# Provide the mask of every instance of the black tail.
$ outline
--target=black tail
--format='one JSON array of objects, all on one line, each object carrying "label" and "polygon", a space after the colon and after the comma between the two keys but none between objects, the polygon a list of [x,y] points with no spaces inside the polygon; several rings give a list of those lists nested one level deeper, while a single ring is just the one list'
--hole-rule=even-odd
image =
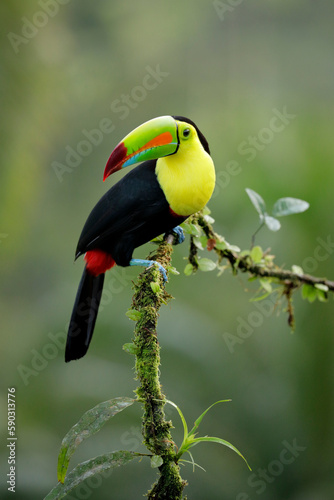
[{"label": "black tail", "polygon": [[103,288],[104,278],[104,273],[97,276],[90,275],[85,268],[80,282],[75,301],[69,327],[65,353],[65,361],[68,362],[83,357],[86,353],[88,349],[93,333]]}]

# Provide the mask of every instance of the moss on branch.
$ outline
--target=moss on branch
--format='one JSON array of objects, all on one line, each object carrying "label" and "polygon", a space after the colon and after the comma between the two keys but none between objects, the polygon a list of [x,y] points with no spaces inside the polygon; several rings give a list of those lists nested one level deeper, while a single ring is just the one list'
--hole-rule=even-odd
[{"label": "moss on branch", "polygon": [[[160,348],[157,336],[157,322],[161,305],[166,304],[171,297],[166,291],[162,276],[156,265],[142,272],[134,286],[135,291],[131,308],[136,311],[135,316],[137,321],[133,343],[136,360],[135,368],[139,386],[136,392],[139,401],[143,403],[144,410],[142,430],[145,445],[154,456],[160,457],[159,478],[147,495],[149,499],[166,499],[181,500],[186,481],[181,478],[174,444],[170,431],[172,423],[166,420],[164,411],[165,399],[160,383],[159,375],[160,359]],[[326,300],[328,292],[334,292],[334,282],[326,279],[304,274],[299,266],[293,266],[291,271],[280,268],[274,262],[274,256],[257,247],[242,252],[235,246],[228,244],[225,239],[214,231],[211,218],[200,212],[188,218],[186,225],[190,236],[189,262],[187,275],[198,269],[209,270],[217,268],[222,272],[225,267],[230,267],[235,275],[239,272],[248,274],[252,279],[259,279],[262,287],[267,294],[277,290],[287,299],[288,324],[294,328],[294,315],[292,303],[293,292],[304,285],[317,292],[314,297]],[[171,265],[173,235],[169,235],[166,240],[160,242],[155,252],[149,258],[158,262],[168,271]],[[198,251],[204,247],[216,253],[218,258],[217,265],[208,259],[201,259]],[[304,297],[311,301],[311,294]],[[274,291],[271,284],[278,286]],[[221,265],[225,259],[228,265]]]},{"label": "moss on branch", "polygon": [[[259,264],[253,262],[248,254],[244,255],[232,250],[228,248],[221,249],[217,247],[217,243],[221,241],[221,236],[216,233],[211,225],[205,218],[201,212],[192,216],[192,222],[197,223],[202,229],[209,241],[213,242],[211,248],[215,251],[218,256],[220,261],[226,258],[234,272],[240,271],[261,278],[274,278],[283,285],[287,285],[291,288],[297,288],[304,284],[313,286],[318,285],[323,285],[328,288],[328,291],[334,292],[334,281],[327,280],[326,278],[321,278],[302,273],[295,272],[288,270],[284,270],[273,263],[273,259],[269,259]],[[194,252],[190,251],[189,261],[194,261]]]},{"label": "moss on branch", "polygon": [[[163,463],[159,468],[160,475],[157,482],[148,494],[148,499],[181,499],[186,482],[182,480],[176,460],[174,445],[170,431],[172,423],[166,420],[164,412],[165,398],[159,381],[160,353],[160,348],[157,336],[157,322],[161,305],[166,303],[171,297],[167,292],[160,272],[155,265],[141,273],[134,286],[135,292],[133,297],[132,308],[140,313],[140,317],[136,325],[134,339],[136,358],[135,366],[137,378],[140,384],[136,392],[138,399],[143,403],[144,411],[142,422],[142,431],[145,445],[153,454],[161,457]],[[171,264],[172,245],[165,240],[159,244],[155,253],[148,258],[159,262],[167,271]]]}]

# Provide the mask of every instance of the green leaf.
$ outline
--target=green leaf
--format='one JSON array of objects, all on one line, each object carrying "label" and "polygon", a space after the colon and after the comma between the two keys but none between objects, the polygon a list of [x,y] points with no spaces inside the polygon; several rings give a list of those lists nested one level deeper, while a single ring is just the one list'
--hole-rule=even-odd
[{"label": "green leaf", "polygon": [[191,446],[194,446],[200,442],[214,442],[220,444],[229,448],[239,455],[245,462],[250,471],[251,470],[252,470],[244,456],[243,456],[237,448],[227,441],[223,439],[216,437],[207,437],[209,436],[204,437],[194,438],[194,444]]},{"label": "green leaf", "polygon": [[222,265],[217,265],[217,267],[219,271],[217,275],[219,278],[228,267],[229,269],[229,265],[225,265],[221,266]]},{"label": "green leaf", "polygon": [[246,187],[246,192],[248,195],[252,203],[259,215],[262,221],[266,213],[266,206],[264,201],[262,197],[256,192],[251,189],[247,188]]},{"label": "green leaf", "polygon": [[58,459],[57,473],[58,477],[58,481],[63,482],[65,478],[69,462],[71,457],[80,443],[92,435],[99,431],[108,420],[115,415],[134,403],[135,399],[124,397],[118,397],[99,404],[85,413],[80,419],[70,430],[63,439]]},{"label": "green leaf", "polygon": [[200,236],[201,234],[201,228],[197,225],[190,223],[190,234],[194,236]]},{"label": "green leaf", "polygon": [[124,351],[130,354],[135,355],[137,354],[138,350],[135,344],[133,343],[125,343],[122,348],[123,348]]},{"label": "green leaf", "polygon": [[168,403],[174,407],[175,408],[176,408],[179,414],[183,425],[184,433],[184,437],[183,441],[185,441],[188,435],[188,429],[187,424],[182,412],[178,406],[176,404],[169,400],[166,400],[166,403]]},{"label": "green leaf", "polygon": [[198,265],[200,270],[205,272],[207,271],[211,271],[217,267],[217,264],[213,261],[211,259],[205,258],[201,258],[200,260],[199,258]]},{"label": "green leaf", "polygon": [[141,312],[134,309],[130,309],[125,313],[127,317],[131,320],[136,321],[140,320],[142,316],[142,314]]},{"label": "green leaf", "polygon": [[266,292],[266,293],[260,296],[254,297],[248,300],[251,302],[258,302],[265,299],[266,298],[272,293],[270,292]]},{"label": "green leaf", "polygon": [[327,302],[328,300],[327,292],[326,292],[322,290],[317,289],[317,297],[319,301],[323,302]]},{"label": "green leaf", "polygon": [[192,274],[194,270],[193,264],[189,263],[185,266],[184,273],[184,274],[188,276]]},{"label": "green leaf", "polygon": [[299,213],[306,211],[310,207],[309,203],[303,200],[298,199],[289,197],[284,198],[279,198],[274,205],[272,213],[273,215],[279,217]]},{"label": "green leaf", "polygon": [[303,299],[307,299],[310,303],[314,302],[317,297],[317,289],[311,285],[307,284],[304,284],[302,287],[302,295]]},{"label": "green leaf", "polygon": [[272,291],[272,286],[270,280],[271,279],[260,279],[259,281],[261,285],[261,286],[266,292],[271,293]]},{"label": "green leaf", "polygon": [[203,467],[196,463],[195,463],[192,455],[190,451],[188,449],[187,453],[190,455],[191,461],[185,460],[184,458],[179,460],[179,464],[180,462],[184,463],[188,463],[192,465],[193,467],[193,473],[195,470],[195,466],[198,467],[205,472],[207,471],[203,468]]},{"label": "green leaf", "polygon": [[228,250],[233,251],[231,252],[236,252],[236,253],[240,252],[240,248],[238,246],[234,245],[230,245],[230,244],[226,242]]},{"label": "green leaf", "polygon": [[180,274],[175,267],[171,266],[168,269],[168,270],[170,273],[170,274],[174,275],[178,275]]},{"label": "green leaf", "polygon": [[224,238],[220,236],[220,238],[215,244],[215,248],[219,250],[223,250],[227,249],[233,252],[237,252],[236,253],[240,252],[240,248],[238,246],[229,244]]},{"label": "green leaf", "polygon": [[316,288],[325,292],[328,292],[329,289],[327,285],[319,283],[318,283],[314,285],[315,287]]},{"label": "green leaf", "polygon": [[316,290],[317,299],[321,302],[327,302],[328,300],[328,293],[327,293],[329,289],[327,285],[319,283],[318,283],[314,285],[314,286]]},{"label": "green leaf", "polygon": [[265,264],[269,267],[271,267],[273,263],[275,257],[274,255],[266,254],[264,258],[265,262]]},{"label": "green leaf", "polygon": [[211,214],[211,210],[207,207],[209,206],[205,206],[202,210],[203,217],[205,215],[209,215]]},{"label": "green leaf", "polygon": [[159,283],[155,282],[150,282],[150,286],[153,292],[156,294],[160,292],[160,287]]},{"label": "green leaf", "polygon": [[266,215],[265,214],[264,220],[266,225],[270,230],[275,232],[279,230],[281,228],[281,224],[276,218]]},{"label": "green leaf", "polygon": [[201,238],[199,237],[195,237],[194,239],[193,237],[193,242],[197,249],[198,248],[200,250],[204,250],[205,246],[203,246],[202,241],[201,242],[202,236]]},{"label": "green leaf", "polygon": [[249,469],[251,469],[246,460],[236,447],[235,447],[230,443],[220,438],[212,437],[204,437],[196,438],[196,432],[201,422],[208,411],[214,406],[219,403],[228,402],[232,400],[221,400],[214,403],[205,410],[196,420],[192,429],[188,432],[187,424],[183,415],[181,411],[176,404],[168,400],[166,402],[170,404],[176,408],[181,418],[183,426],[184,432],[184,436],[182,444],[177,455],[178,460],[185,452],[189,453],[192,460],[192,464],[194,464],[194,460],[188,449],[194,446],[201,442],[215,442],[223,445],[228,447],[237,453],[246,463]]},{"label": "green leaf", "polygon": [[207,222],[208,224],[212,224],[216,221],[209,215],[204,215],[204,217],[203,217],[206,223]]},{"label": "green leaf", "polygon": [[203,235],[198,238],[198,240],[199,240],[201,244],[203,249],[205,249],[207,246],[208,240],[207,236]]},{"label": "green leaf", "polygon": [[153,455],[151,459],[151,466],[152,468],[156,468],[160,467],[163,463],[163,461],[162,457],[158,455]]},{"label": "green leaf", "polygon": [[201,235],[201,231],[200,227],[192,223],[188,222],[185,222],[181,224],[181,226],[186,234],[189,234],[195,236],[199,236]]},{"label": "green leaf", "polygon": [[292,265],[292,272],[295,274],[299,274],[303,275],[304,273],[303,269],[300,266],[296,265]]},{"label": "green leaf", "polygon": [[199,238],[194,238],[194,242],[195,246],[201,250],[204,250],[206,247],[208,243],[208,240],[207,235],[206,237],[204,233],[203,235],[198,237]]},{"label": "green leaf", "polygon": [[190,234],[190,226],[189,222],[184,222],[180,224],[181,228],[183,229],[184,233],[189,234]]},{"label": "green leaf", "polygon": [[215,247],[216,249],[221,250],[225,250],[227,247],[227,245],[225,241],[218,241],[217,243],[216,241]]},{"label": "green leaf", "polygon": [[263,255],[263,251],[261,247],[259,246],[254,246],[252,249],[250,254],[251,258],[254,263],[258,263],[261,262]]},{"label": "green leaf", "polygon": [[227,400],[220,400],[216,402],[211,405],[198,417],[194,423],[194,426],[189,433],[189,435],[192,434],[194,434],[197,430],[201,422],[206,414],[211,408],[217,404],[232,401],[229,399]]},{"label": "green leaf", "polygon": [[63,498],[73,489],[88,478],[119,466],[124,465],[141,454],[130,451],[116,451],[99,456],[78,465],[69,473],[63,485],[60,483],[52,489],[50,493],[46,496],[44,500],[59,500]]}]

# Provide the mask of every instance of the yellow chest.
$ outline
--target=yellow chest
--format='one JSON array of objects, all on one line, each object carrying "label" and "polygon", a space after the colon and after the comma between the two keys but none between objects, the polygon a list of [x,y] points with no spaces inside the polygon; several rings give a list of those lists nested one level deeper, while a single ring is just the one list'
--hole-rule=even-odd
[{"label": "yellow chest", "polygon": [[208,153],[200,146],[195,148],[182,147],[176,154],[157,159],[156,173],[160,185],[172,210],[179,215],[188,216],[202,209],[210,199],[214,189],[215,183],[215,171],[212,159]]}]

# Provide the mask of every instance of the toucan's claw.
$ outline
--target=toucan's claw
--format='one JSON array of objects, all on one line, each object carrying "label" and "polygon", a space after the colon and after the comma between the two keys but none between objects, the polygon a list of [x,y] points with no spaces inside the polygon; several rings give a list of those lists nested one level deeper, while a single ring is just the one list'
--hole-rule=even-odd
[{"label": "toucan's claw", "polygon": [[182,226],[175,226],[177,227],[173,228],[172,233],[174,233],[176,237],[175,241],[174,242],[175,245],[183,243],[185,239],[184,233],[182,228],[180,227]]},{"label": "toucan's claw", "polygon": [[161,264],[156,261],[149,261],[153,263],[147,267],[147,269],[153,266],[153,265],[157,265],[159,270],[163,277],[164,282],[167,282],[168,280],[167,273],[165,269]]},{"label": "toucan's claw", "polygon": [[167,273],[165,269],[159,262],[150,260],[140,259],[131,259],[129,264],[131,265],[129,266],[142,266],[147,268],[145,269],[148,269],[154,265],[157,265],[159,270],[163,276],[164,282],[168,281]]},{"label": "toucan's claw", "polygon": [[174,237],[174,239],[173,244],[176,245],[183,243],[185,239],[184,233],[182,228],[180,227],[182,226],[177,226],[174,228],[169,232],[165,234],[164,238],[167,239],[168,235],[172,234]]}]

